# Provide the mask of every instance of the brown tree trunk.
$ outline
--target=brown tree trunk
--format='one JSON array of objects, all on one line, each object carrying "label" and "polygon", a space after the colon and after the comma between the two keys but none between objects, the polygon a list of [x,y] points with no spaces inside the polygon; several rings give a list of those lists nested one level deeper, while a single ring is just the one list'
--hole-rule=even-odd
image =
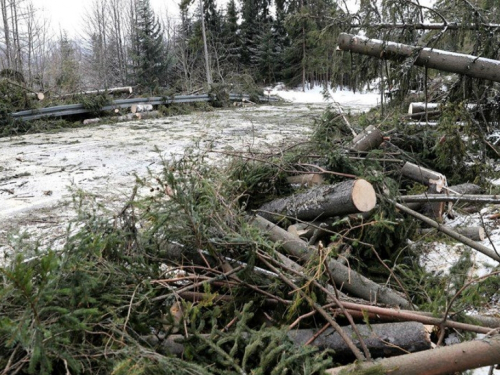
[{"label": "brown tree trunk", "polygon": [[359,179],[346,181],[335,185],[319,186],[311,189],[304,193],[290,196],[286,198],[277,199],[261,206],[257,211],[259,215],[271,221],[276,222],[286,217],[304,220],[313,220],[323,217],[337,216],[370,211],[376,206],[376,196],[372,185],[366,180]]},{"label": "brown tree trunk", "polygon": [[455,73],[466,75],[471,77],[500,82],[500,63],[496,60],[469,55],[456,53],[429,48],[421,48],[392,42],[388,42],[364,37],[341,33],[338,39],[338,43],[340,49],[371,56],[373,57],[399,60],[407,58],[413,58],[415,65]]},{"label": "brown tree trunk", "polygon": [[[332,258],[328,263],[328,267],[338,288],[351,294],[362,298],[368,301],[382,303],[407,309],[411,309],[412,305],[403,297],[391,289],[380,285],[361,275],[352,269],[347,267]],[[304,241],[276,225],[259,216],[255,216],[251,223],[256,227],[265,232],[272,241],[281,243],[281,246],[291,255],[298,258],[303,261],[307,261],[311,259],[315,253],[309,249]]]},{"label": "brown tree trunk", "polygon": [[389,358],[383,359],[379,361],[370,363],[366,362],[343,367],[329,369],[326,373],[330,375],[366,374],[371,373],[397,375],[441,375],[464,371],[481,367],[495,365],[500,362],[500,334],[493,337],[477,340],[436,349]]},{"label": "brown tree trunk", "polygon": [[369,151],[380,146],[384,142],[383,136],[379,129],[372,125],[369,125],[359,134],[353,139],[351,149],[354,151]]}]

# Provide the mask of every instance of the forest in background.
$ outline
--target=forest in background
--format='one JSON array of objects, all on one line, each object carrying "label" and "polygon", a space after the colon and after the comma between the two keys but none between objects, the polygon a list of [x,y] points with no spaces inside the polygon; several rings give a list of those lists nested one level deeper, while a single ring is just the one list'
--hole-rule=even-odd
[{"label": "forest in background", "polygon": [[[210,82],[228,84],[248,80],[265,85],[281,81],[293,86],[316,82],[360,88],[376,79],[388,89],[396,87],[404,93],[410,90],[421,90],[427,77],[423,70],[411,69],[411,62],[392,64],[336,51],[338,34],[345,32],[410,44],[437,48],[497,59],[499,54],[498,25],[494,24],[499,12],[498,4],[491,0],[437,1],[433,9],[420,5],[418,1],[385,1],[360,0],[358,12],[350,13],[346,1],[323,0],[231,0],[221,7],[215,0],[182,0],[179,5],[180,21],[165,14],[155,14],[148,0],[93,0],[82,20],[86,27],[83,35],[77,40],[71,40],[64,31],[54,34],[47,20],[43,19],[30,0],[0,0],[1,18],[0,63],[5,75],[20,71],[27,86],[42,92],[69,93],[92,89],[131,85],[138,85],[151,91],[167,88],[173,92],[191,92]],[[471,91],[473,84],[469,80],[458,89]],[[205,51],[203,33],[206,41]]]}]

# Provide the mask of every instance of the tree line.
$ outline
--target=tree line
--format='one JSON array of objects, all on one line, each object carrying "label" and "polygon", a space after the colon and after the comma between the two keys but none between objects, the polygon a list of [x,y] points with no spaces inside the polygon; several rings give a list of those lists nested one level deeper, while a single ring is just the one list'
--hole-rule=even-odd
[{"label": "tree line", "polygon": [[[83,30],[81,36],[71,39],[64,30],[54,36],[48,20],[43,18],[30,0],[0,0],[1,18],[0,63],[5,75],[20,72],[27,86],[43,91],[69,92],[126,85],[138,85],[150,91],[160,88],[168,88],[175,92],[192,92],[210,82],[228,84],[248,80],[261,84],[270,84],[281,81],[293,86],[316,82],[358,88],[378,78],[388,88],[420,89],[427,73],[411,68],[411,62],[396,65],[335,51],[339,32],[362,33],[370,37],[465,52],[497,59],[499,48],[497,29],[489,21],[497,19],[499,10],[494,0],[481,0],[458,2],[437,1],[432,9],[422,5],[417,1],[361,0],[355,12],[342,0],[230,0],[222,6],[214,0],[183,0],[179,3],[178,18],[155,13],[149,0],[92,0],[82,18]],[[441,23],[442,29],[427,29],[421,26],[427,22]],[[457,88],[472,87],[470,82]]]}]

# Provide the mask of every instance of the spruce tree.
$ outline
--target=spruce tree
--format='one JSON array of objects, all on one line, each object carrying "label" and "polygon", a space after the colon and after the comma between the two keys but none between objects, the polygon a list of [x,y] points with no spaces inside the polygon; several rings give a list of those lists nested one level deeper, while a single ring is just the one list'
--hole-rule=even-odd
[{"label": "spruce tree", "polygon": [[133,80],[138,84],[150,89],[166,84],[168,64],[169,59],[166,51],[166,47],[161,26],[152,9],[149,0],[136,0],[135,7],[135,12],[136,16],[133,33],[131,55],[133,63]]}]

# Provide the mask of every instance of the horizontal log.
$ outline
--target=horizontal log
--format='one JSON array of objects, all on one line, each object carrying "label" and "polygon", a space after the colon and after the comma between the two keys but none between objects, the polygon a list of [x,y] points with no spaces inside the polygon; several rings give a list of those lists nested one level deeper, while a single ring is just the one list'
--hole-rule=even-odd
[{"label": "horizontal log", "polygon": [[383,359],[376,362],[371,362],[357,363],[353,365],[329,369],[325,372],[330,375],[335,375],[372,374],[409,375],[441,375],[455,373],[486,366],[497,365],[500,359],[500,335],[495,336],[431,350]]},{"label": "horizontal log", "polygon": [[[375,301],[389,305],[409,309],[413,307],[405,298],[390,288],[380,285],[361,275],[354,270],[344,265],[333,259],[330,259],[327,264],[335,282],[340,289],[371,302]],[[289,254],[305,262],[309,261],[315,256],[315,252],[309,249],[306,242],[267,220],[257,215],[253,219],[251,223],[256,227],[264,232],[273,241],[281,244],[282,248]]]},{"label": "horizontal log", "polygon": [[[430,349],[431,343],[429,336],[424,327],[421,323],[411,322],[399,323],[375,324],[369,326],[365,325],[357,325],[361,335],[369,350],[373,357],[390,357],[400,355],[409,352],[416,352]],[[317,334],[317,330],[311,329],[302,329],[289,331],[287,335],[290,340],[296,345],[304,345],[306,344],[314,346],[321,350],[329,349],[333,350],[332,356],[337,361],[342,361],[344,364],[352,359],[352,353],[340,336],[331,328],[325,331],[315,338]],[[181,335],[171,335],[161,341],[161,346],[171,354],[179,356],[184,353],[184,346],[181,342],[186,338]],[[359,340],[354,333],[351,326],[341,327],[345,333],[352,337],[358,347],[359,345]],[[145,339],[151,344],[155,345],[159,344],[157,336],[149,336]],[[205,334],[206,339],[211,335]]]},{"label": "horizontal log", "polygon": [[86,119],[83,121],[83,125],[87,125],[94,124],[101,122],[101,118],[95,118],[91,119]]},{"label": "horizontal log", "polygon": [[309,173],[305,174],[300,174],[295,176],[291,176],[287,177],[287,182],[292,185],[300,185],[300,187],[309,187],[317,185],[320,185],[324,183],[324,178],[321,174],[315,173]]},{"label": "horizontal log", "polygon": [[[479,227],[476,226],[472,227],[446,227],[452,230],[453,230],[459,234],[464,236],[474,241],[483,241],[486,237],[485,231],[483,227]],[[425,228],[420,230],[420,233],[425,234],[430,233],[436,229],[430,228]]]},{"label": "horizontal log", "polygon": [[442,225],[431,219],[412,210],[405,206],[401,204],[396,202],[392,202],[396,208],[424,222],[431,227],[435,228],[462,243],[480,252],[494,260],[500,263],[500,255],[495,251],[485,246],[475,242],[451,229]]},{"label": "horizontal log", "polygon": [[266,203],[257,210],[258,214],[270,221],[277,222],[286,217],[303,220],[314,220],[324,217],[328,217],[344,215],[355,213],[369,212],[375,207],[377,199],[372,185],[367,181],[362,179],[345,181],[335,185],[326,185],[314,187],[303,193],[293,195],[289,197],[279,199]]},{"label": "horizontal log", "polygon": [[451,202],[456,203],[460,202],[483,203],[500,204],[500,195],[473,195],[469,194],[465,195],[457,195],[435,194],[421,194],[419,195],[400,196],[399,200],[404,203],[411,203],[434,202]]},{"label": "horizontal log", "polygon": [[153,110],[153,104],[139,103],[137,104],[133,104],[131,107],[131,112],[133,113],[148,112]]},{"label": "horizontal log", "polygon": [[160,112],[158,111],[152,111],[148,112],[134,113],[134,114],[137,119],[142,119],[155,118],[160,116]]},{"label": "horizontal log", "polygon": [[343,33],[341,33],[338,39],[338,44],[340,49],[379,58],[396,59],[412,58],[415,65],[465,75],[476,78],[500,82],[500,61],[471,55],[456,53],[430,48],[423,48],[392,42],[374,39]]}]

